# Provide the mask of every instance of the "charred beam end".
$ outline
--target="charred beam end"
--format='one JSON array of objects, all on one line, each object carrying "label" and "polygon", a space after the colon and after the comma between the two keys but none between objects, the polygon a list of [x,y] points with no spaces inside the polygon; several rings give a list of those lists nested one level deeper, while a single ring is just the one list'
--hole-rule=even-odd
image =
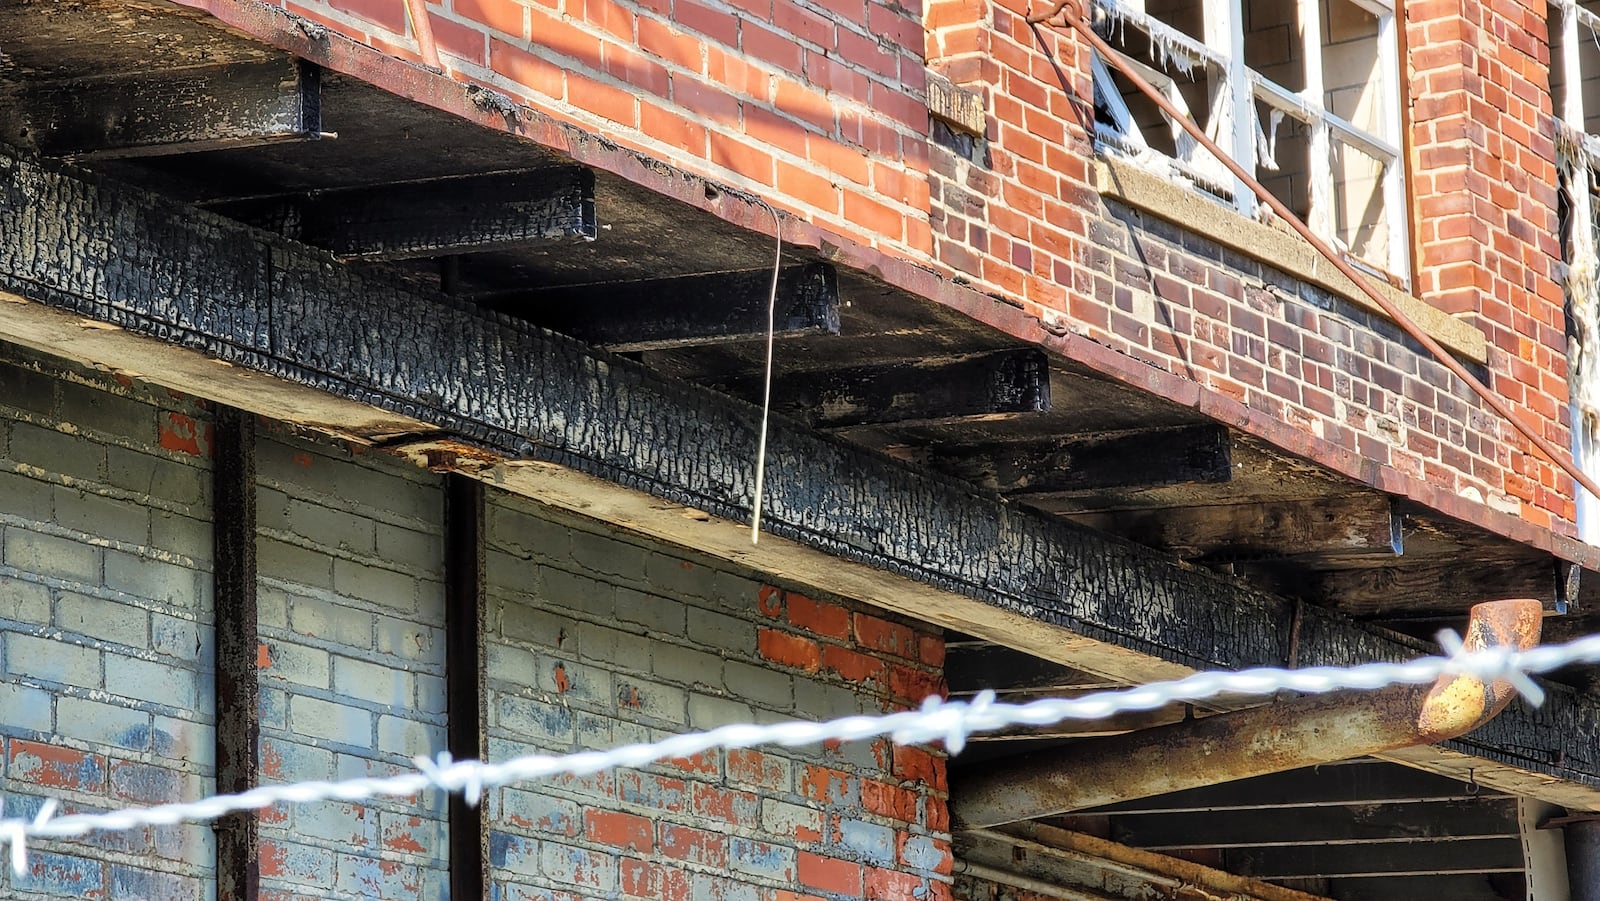
[{"label": "charred beam end", "polygon": [[1226,426],[1206,424],[1175,428],[1053,438],[1045,440],[933,449],[926,462],[935,468],[962,479],[1014,496],[1065,495],[1107,490],[1136,489],[1182,484],[1227,482],[1232,478],[1231,440]]},{"label": "charred beam end", "polygon": [[580,166],[556,166],[542,169],[319,192],[315,194],[224,202],[212,205],[214,211],[325,250],[345,259],[398,260],[524,247],[557,242],[593,240],[598,234],[593,171]]},{"label": "charred beam end", "polygon": [[1568,565],[1545,554],[1530,551],[1516,555],[1468,555],[1409,563],[1410,558],[1394,558],[1390,565],[1355,568],[1329,569],[1316,574],[1316,590],[1325,604],[1353,616],[1379,616],[1393,609],[1394,599],[1402,597],[1428,599],[1429,603],[1412,605],[1407,612],[1414,615],[1430,613],[1457,613],[1485,597],[1526,597],[1540,600],[1548,611],[1559,612],[1567,605]]},{"label": "charred beam end", "polygon": [[[824,429],[984,419],[1049,412],[1050,406],[1049,364],[1045,354],[1032,348],[953,360],[782,374],[774,381],[773,396],[780,411]],[[757,401],[762,390],[758,379],[723,386],[735,394]]]},{"label": "charred beam end", "polygon": [[[486,758],[483,727],[485,720],[483,677],[485,660],[482,639],[484,624],[484,553],[485,521],[484,488],[479,482],[454,474],[446,477],[445,538],[447,748],[455,760]],[[488,859],[484,819],[486,807],[453,793],[448,800],[450,897],[484,898]]]},{"label": "charred beam end", "polygon": [[1300,501],[1130,510],[1073,515],[1075,522],[1190,559],[1222,560],[1394,556],[1403,553],[1402,518],[1390,498],[1378,495]]},{"label": "charred beam end", "polygon": [[[768,332],[768,308],[773,270],[765,269],[663,279],[548,288],[514,298],[499,298],[486,306],[563,334],[616,351],[658,350],[734,341],[764,340]],[[832,266],[816,263],[780,270],[772,322],[775,335],[838,334],[840,325],[838,282]]]},{"label": "charred beam end", "polygon": [[288,141],[316,139],[322,135],[319,68],[301,60],[284,59],[35,83],[29,86],[15,103],[0,111],[4,140],[46,156],[107,158],[155,156],[244,147]]},{"label": "charred beam end", "polygon": [[[215,746],[217,791],[237,794],[257,786],[259,775],[259,719],[257,573],[255,552],[256,528],[255,428],[253,414],[228,407],[217,412],[213,493],[214,576],[216,661],[215,674],[216,719]],[[242,901],[258,897],[259,869],[259,839],[256,813],[252,811],[227,815],[216,820],[218,901]]]}]

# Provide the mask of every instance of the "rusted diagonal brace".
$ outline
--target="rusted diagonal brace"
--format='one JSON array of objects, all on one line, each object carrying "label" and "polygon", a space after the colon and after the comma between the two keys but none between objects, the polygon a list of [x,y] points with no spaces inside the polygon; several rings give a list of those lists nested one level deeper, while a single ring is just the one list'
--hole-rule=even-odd
[{"label": "rusted diagonal brace", "polygon": [[1120,52],[1111,47],[1084,18],[1082,0],[1057,0],[1047,12],[1027,17],[1029,25],[1067,26],[1076,30],[1096,51],[1222,164],[1264,203],[1378,306],[1386,316],[1420,344],[1454,375],[1468,385],[1485,403],[1529,441],[1540,453],[1573,478],[1576,483],[1596,497],[1600,497],[1600,486],[1580,470],[1572,459],[1528,425],[1501,398],[1471,373],[1445,349],[1372,285],[1371,281],[1317,235],[1292,211],[1204,133],[1193,121],[1174,106],[1137,71]]}]

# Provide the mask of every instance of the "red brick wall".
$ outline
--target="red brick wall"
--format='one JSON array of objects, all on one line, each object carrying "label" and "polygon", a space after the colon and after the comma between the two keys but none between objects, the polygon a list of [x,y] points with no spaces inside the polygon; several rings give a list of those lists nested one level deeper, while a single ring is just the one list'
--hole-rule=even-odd
[{"label": "red brick wall", "polygon": [[[919,263],[1020,306],[1056,332],[1073,332],[1206,390],[1206,408],[1233,422],[1287,423],[1305,439],[1273,439],[1392,491],[1442,490],[1571,533],[1572,485],[1394,327],[1348,302],[1097,194],[1093,184],[1088,50],[1070,35],[1043,30],[1048,56],[1024,21],[1028,0],[929,0],[926,8],[876,0],[540,0],[445,0],[428,5],[452,76],[505,90],[519,101],[694,172],[742,185],[819,225]],[[1556,261],[1554,174],[1541,3],[1460,4],[1424,1],[1407,5],[1416,206],[1416,289],[1423,299],[1484,329],[1490,350],[1484,375],[1559,447],[1567,445],[1565,363]],[[414,55],[401,0],[283,0],[291,8],[402,57]],[[990,114],[975,153],[928,126],[924,58],[927,67],[983,94]]]},{"label": "red brick wall", "polygon": [[[927,251],[926,109],[920,4],[912,0],[543,0],[447,0],[429,3],[431,23],[446,66],[455,77],[488,85],[559,119],[574,121],[630,148],[760,193],[778,206],[825,224],[866,243],[902,250]],[[417,58],[402,0],[274,0],[278,4],[398,56]]]},{"label": "red brick wall", "polygon": [[[1411,112],[1418,257],[1418,296],[1441,309],[1466,316],[1484,331],[1491,348],[1492,387],[1521,411],[1525,422],[1543,424],[1544,436],[1560,447],[1569,447],[1563,295],[1555,276],[1562,252],[1559,242],[1556,156],[1549,85],[1550,50],[1544,0],[1495,0],[1470,4],[1425,0],[1405,5],[1413,106]],[[1570,520],[1572,487],[1569,479],[1512,441],[1504,490],[1541,509]]]}]

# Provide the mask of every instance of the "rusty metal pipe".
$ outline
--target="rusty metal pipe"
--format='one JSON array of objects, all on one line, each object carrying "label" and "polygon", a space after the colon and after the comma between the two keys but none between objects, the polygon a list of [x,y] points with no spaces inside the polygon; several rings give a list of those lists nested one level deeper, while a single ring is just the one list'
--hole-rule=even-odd
[{"label": "rusty metal pipe", "polygon": [[[1432,686],[1395,686],[1372,692],[1347,691],[1303,698],[1067,746],[986,765],[985,771],[956,782],[951,795],[953,816],[959,829],[983,828],[1362,756],[1394,749],[1440,742],[1470,732],[1498,714],[1517,692],[1508,681],[1483,682],[1469,675],[1440,677]],[[1485,602],[1472,607],[1465,643],[1469,651],[1508,646],[1527,651],[1538,643],[1543,610],[1539,600],[1520,599]]]},{"label": "rusty metal pipe", "polygon": [[1056,23],[1047,21],[1060,14],[1064,23],[1074,29],[1111,65],[1118,69],[1130,82],[1226,167],[1265,204],[1378,306],[1386,316],[1420,344],[1455,376],[1470,387],[1485,403],[1524,437],[1545,457],[1569,475],[1580,486],[1596,497],[1600,497],[1600,485],[1580,470],[1575,461],[1521,420],[1506,402],[1473,375],[1444,348],[1372,285],[1371,281],[1318,236],[1282,202],[1214,142],[1187,116],[1182,113],[1144,78],[1123,56],[1098,35],[1084,18],[1079,0],[1057,0],[1047,12],[1026,18],[1031,25]]},{"label": "rusty metal pipe", "polygon": [[436,40],[431,27],[431,22],[426,7],[426,0],[406,0],[406,10],[418,47],[423,64],[433,69],[442,71],[443,67],[438,53]]}]

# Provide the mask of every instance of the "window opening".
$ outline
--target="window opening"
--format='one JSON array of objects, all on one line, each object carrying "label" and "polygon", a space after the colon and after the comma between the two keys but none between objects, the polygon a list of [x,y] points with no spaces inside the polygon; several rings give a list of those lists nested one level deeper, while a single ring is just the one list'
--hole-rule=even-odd
[{"label": "window opening", "polygon": [[[1372,0],[1096,0],[1097,29],[1131,58],[1228,153],[1241,163],[1322,236],[1369,269],[1404,282],[1409,267],[1400,140],[1398,44],[1393,2]],[[1184,181],[1249,215],[1257,212],[1257,200],[1207,152],[1172,135],[1178,129],[1098,60],[1094,70],[1098,141],[1103,151],[1123,156],[1158,174]]]}]

